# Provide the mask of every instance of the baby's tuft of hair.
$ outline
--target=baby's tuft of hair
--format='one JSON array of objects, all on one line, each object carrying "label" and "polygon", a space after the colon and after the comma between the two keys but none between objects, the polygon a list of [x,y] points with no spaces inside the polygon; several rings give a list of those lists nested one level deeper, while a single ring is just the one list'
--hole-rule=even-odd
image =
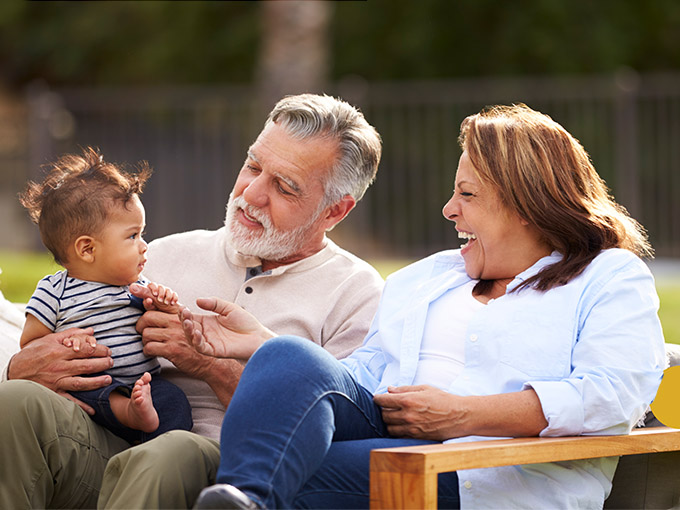
[{"label": "baby's tuft of hair", "polygon": [[128,172],[116,165],[106,161],[97,149],[88,146],[81,154],[70,154],[64,155],[46,166],[46,173],[42,182],[28,182],[26,188],[19,196],[20,203],[26,208],[32,221],[38,225],[43,243],[52,254],[56,262],[62,265],[67,261],[68,246],[81,235],[93,235],[99,232],[106,223],[111,209],[118,204],[126,205],[133,196],[141,194],[146,182],[151,175],[152,171],[147,162],[141,162],[135,172]]}]

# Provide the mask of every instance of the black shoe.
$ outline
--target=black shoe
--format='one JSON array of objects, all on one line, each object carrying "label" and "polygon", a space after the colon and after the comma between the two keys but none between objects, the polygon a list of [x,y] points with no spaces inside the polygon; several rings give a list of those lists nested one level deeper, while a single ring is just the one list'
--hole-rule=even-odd
[{"label": "black shoe", "polygon": [[202,490],[193,507],[195,509],[233,509],[256,510],[263,508],[240,490],[232,485],[226,484],[217,484],[205,488]]}]

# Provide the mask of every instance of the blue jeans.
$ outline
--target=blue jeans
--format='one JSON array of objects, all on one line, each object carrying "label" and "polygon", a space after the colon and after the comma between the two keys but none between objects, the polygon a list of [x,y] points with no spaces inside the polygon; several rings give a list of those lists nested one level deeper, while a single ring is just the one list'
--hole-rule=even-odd
[{"label": "blue jeans", "polygon": [[[226,413],[221,432],[221,458],[216,482],[234,485],[267,508],[369,508],[369,453],[373,448],[428,444],[433,441],[393,438],[389,436],[378,406],[374,404],[372,394],[358,383],[350,372],[325,350],[309,341],[294,337],[279,337],[264,344],[249,361]],[[459,508],[457,474],[451,473],[440,477],[440,505]]]},{"label": "blue jeans", "polygon": [[174,384],[155,375],[150,383],[153,404],[159,417],[159,426],[154,432],[149,433],[123,426],[115,416],[111,410],[109,398],[112,391],[117,391],[130,398],[133,385],[124,383],[113,378],[112,383],[105,387],[89,391],[69,392],[73,396],[91,406],[96,412],[91,418],[96,422],[131,444],[138,444],[154,438],[170,430],[191,430],[193,425],[191,407],[183,391]]}]

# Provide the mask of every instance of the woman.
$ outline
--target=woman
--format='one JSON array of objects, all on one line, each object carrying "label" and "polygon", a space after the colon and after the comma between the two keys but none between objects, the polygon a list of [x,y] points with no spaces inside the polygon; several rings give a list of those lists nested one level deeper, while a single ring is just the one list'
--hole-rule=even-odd
[{"label": "woman", "polygon": [[[363,346],[340,362],[310,343],[293,337],[276,338],[242,310],[212,298],[198,304],[219,314],[212,317],[195,317],[183,310],[185,332],[205,354],[248,359],[255,345],[263,344],[249,360],[223,423],[218,484],[203,491],[196,504],[200,508],[291,508],[368,508],[368,458],[372,448],[511,436],[546,436],[628,433],[653,398],[661,378],[664,352],[654,280],[639,256],[652,254],[643,229],[611,197],[578,141],[550,118],[523,105],[492,108],[464,119],[459,140],[463,150],[456,175],[454,193],[442,211],[467,243],[459,249],[435,254],[388,277],[377,314]],[[472,470],[440,476],[439,506],[507,508],[602,508],[618,459],[603,459]]]}]

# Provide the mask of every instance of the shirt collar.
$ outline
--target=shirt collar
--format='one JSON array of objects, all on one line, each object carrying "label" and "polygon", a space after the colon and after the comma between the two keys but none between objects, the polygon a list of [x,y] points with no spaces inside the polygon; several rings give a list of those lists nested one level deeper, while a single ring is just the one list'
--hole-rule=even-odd
[{"label": "shirt collar", "polygon": [[510,292],[525,281],[539,273],[544,268],[560,261],[564,257],[558,252],[554,250],[551,254],[540,259],[533,265],[515,277],[515,278],[507,287],[506,293]]}]

